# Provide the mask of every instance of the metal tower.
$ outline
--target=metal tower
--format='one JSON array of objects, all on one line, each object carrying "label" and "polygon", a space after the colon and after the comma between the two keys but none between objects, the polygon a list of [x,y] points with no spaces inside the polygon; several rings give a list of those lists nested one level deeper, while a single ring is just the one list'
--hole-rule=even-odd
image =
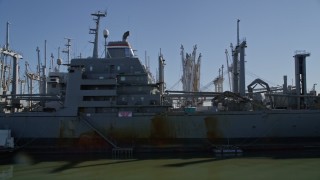
[{"label": "metal tower", "polygon": [[298,109],[303,108],[304,108],[305,100],[303,96],[304,96],[307,94],[306,73],[306,57],[310,56],[310,53],[308,53],[304,51],[296,51],[294,56],[295,66],[295,79],[296,91],[296,95],[298,95],[297,101]]},{"label": "metal tower", "polygon": [[[239,24],[240,20],[238,18],[237,23],[237,44],[235,48],[232,47],[232,44],[231,46],[232,50],[233,62],[233,85],[232,83],[233,91],[234,93],[238,93],[242,96],[245,96],[245,48],[247,47],[246,42],[246,40],[243,40],[240,44],[239,35]],[[239,59],[239,54],[240,56],[240,62]]]}]

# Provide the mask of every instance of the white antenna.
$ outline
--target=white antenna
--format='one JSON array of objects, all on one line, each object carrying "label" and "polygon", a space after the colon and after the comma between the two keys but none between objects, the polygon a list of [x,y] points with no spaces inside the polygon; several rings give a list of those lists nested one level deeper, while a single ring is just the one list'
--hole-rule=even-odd
[{"label": "white antenna", "polygon": [[105,40],[105,45],[104,43],[105,49],[105,58],[108,58],[109,52],[108,54],[107,45],[107,39],[109,35],[109,33],[108,29],[104,29],[103,31],[103,35]]},{"label": "white antenna", "polygon": [[50,57],[51,57],[49,68],[49,71],[52,72],[53,66],[53,61],[54,57],[52,52]]}]

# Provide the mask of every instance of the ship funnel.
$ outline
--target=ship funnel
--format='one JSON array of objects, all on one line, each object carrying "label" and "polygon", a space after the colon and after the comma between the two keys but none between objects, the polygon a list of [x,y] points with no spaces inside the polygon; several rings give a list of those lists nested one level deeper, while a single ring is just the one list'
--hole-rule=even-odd
[{"label": "ship funnel", "polygon": [[123,36],[123,41],[127,41],[127,38],[130,34],[130,32],[128,31],[124,33]]}]

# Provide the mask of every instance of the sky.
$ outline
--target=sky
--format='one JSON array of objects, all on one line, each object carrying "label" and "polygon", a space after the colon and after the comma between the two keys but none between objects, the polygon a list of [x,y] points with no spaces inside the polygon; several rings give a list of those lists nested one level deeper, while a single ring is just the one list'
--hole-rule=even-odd
[{"label": "sky", "polygon": [[[51,52],[56,60],[58,56],[58,47],[64,48],[67,38],[71,38],[71,57],[87,57],[92,56],[93,45],[89,42],[93,40],[93,35],[89,33],[89,28],[93,28],[95,24],[90,14],[99,11],[107,11],[107,17],[101,19],[100,25],[99,54],[103,57],[104,40],[102,34],[103,29],[107,28],[110,33],[107,41],[114,41],[121,40],[123,33],[129,30],[130,34],[128,40],[142,62],[145,63],[145,51],[150,59],[150,68],[155,76],[158,64],[158,56],[160,49],[166,61],[165,72],[166,88],[173,90],[181,90],[181,83],[174,87],[181,77],[182,73],[180,46],[184,46],[185,52],[191,53],[194,45],[198,45],[197,52],[202,54],[200,87],[205,86],[218,76],[219,69],[222,65],[226,66],[225,48],[230,52],[230,43],[236,44],[237,36],[237,19],[240,19],[240,39],[246,39],[247,43],[246,54],[246,85],[250,84],[254,79],[259,78],[264,79],[271,86],[283,85],[283,76],[287,74],[289,86],[294,83],[294,55],[296,50],[305,50],[312,54],[307,59],[307,87],[309,91],[317,83],[316,90],[320,91],[320,4],[320,0],[240,0],[182,0],[54,0],[0,0],[0,46],[5,45],[6,21],[10,21],[10,48],[22,54],[24,58],[19,62],[22,67],[27,60],[32,70],[36,71],[37,57],[36,47],[40,47],[41,61],[44,62],[44,41],[47,40],[47,62],[49,62]],[[230,90],[227,75],[225,75],[224,90]],[[60,53],[62,59],[66,62],[67,54]],[[211,86],[211,91],[215,88]]]}]

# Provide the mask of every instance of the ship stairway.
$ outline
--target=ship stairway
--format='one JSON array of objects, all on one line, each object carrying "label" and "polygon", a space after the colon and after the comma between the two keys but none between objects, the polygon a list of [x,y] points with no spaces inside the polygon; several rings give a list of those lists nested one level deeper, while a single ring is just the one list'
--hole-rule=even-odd
[{"label": "ship stairway", "polygon": [[85,124],[93,130],[106,141],[111,145],[112,145],[113,148],[120,148],[108,138],[104,135],[96,128],[87,120],[90,118],[83,116],[82,117],[84,118],[81,118]]},{"label": "ship stairway", "polygon": [[125,148],[119,147],[114,143],[107,137],[104,135],[96,128],[89,122],[89,118],[84,116],[81,116],[83,117],[79,119],[82,119],[85,124],[93,130],[107,142],[112,146],[112,158],[115,159],[128,159],[133,157],[133,148]]}]

